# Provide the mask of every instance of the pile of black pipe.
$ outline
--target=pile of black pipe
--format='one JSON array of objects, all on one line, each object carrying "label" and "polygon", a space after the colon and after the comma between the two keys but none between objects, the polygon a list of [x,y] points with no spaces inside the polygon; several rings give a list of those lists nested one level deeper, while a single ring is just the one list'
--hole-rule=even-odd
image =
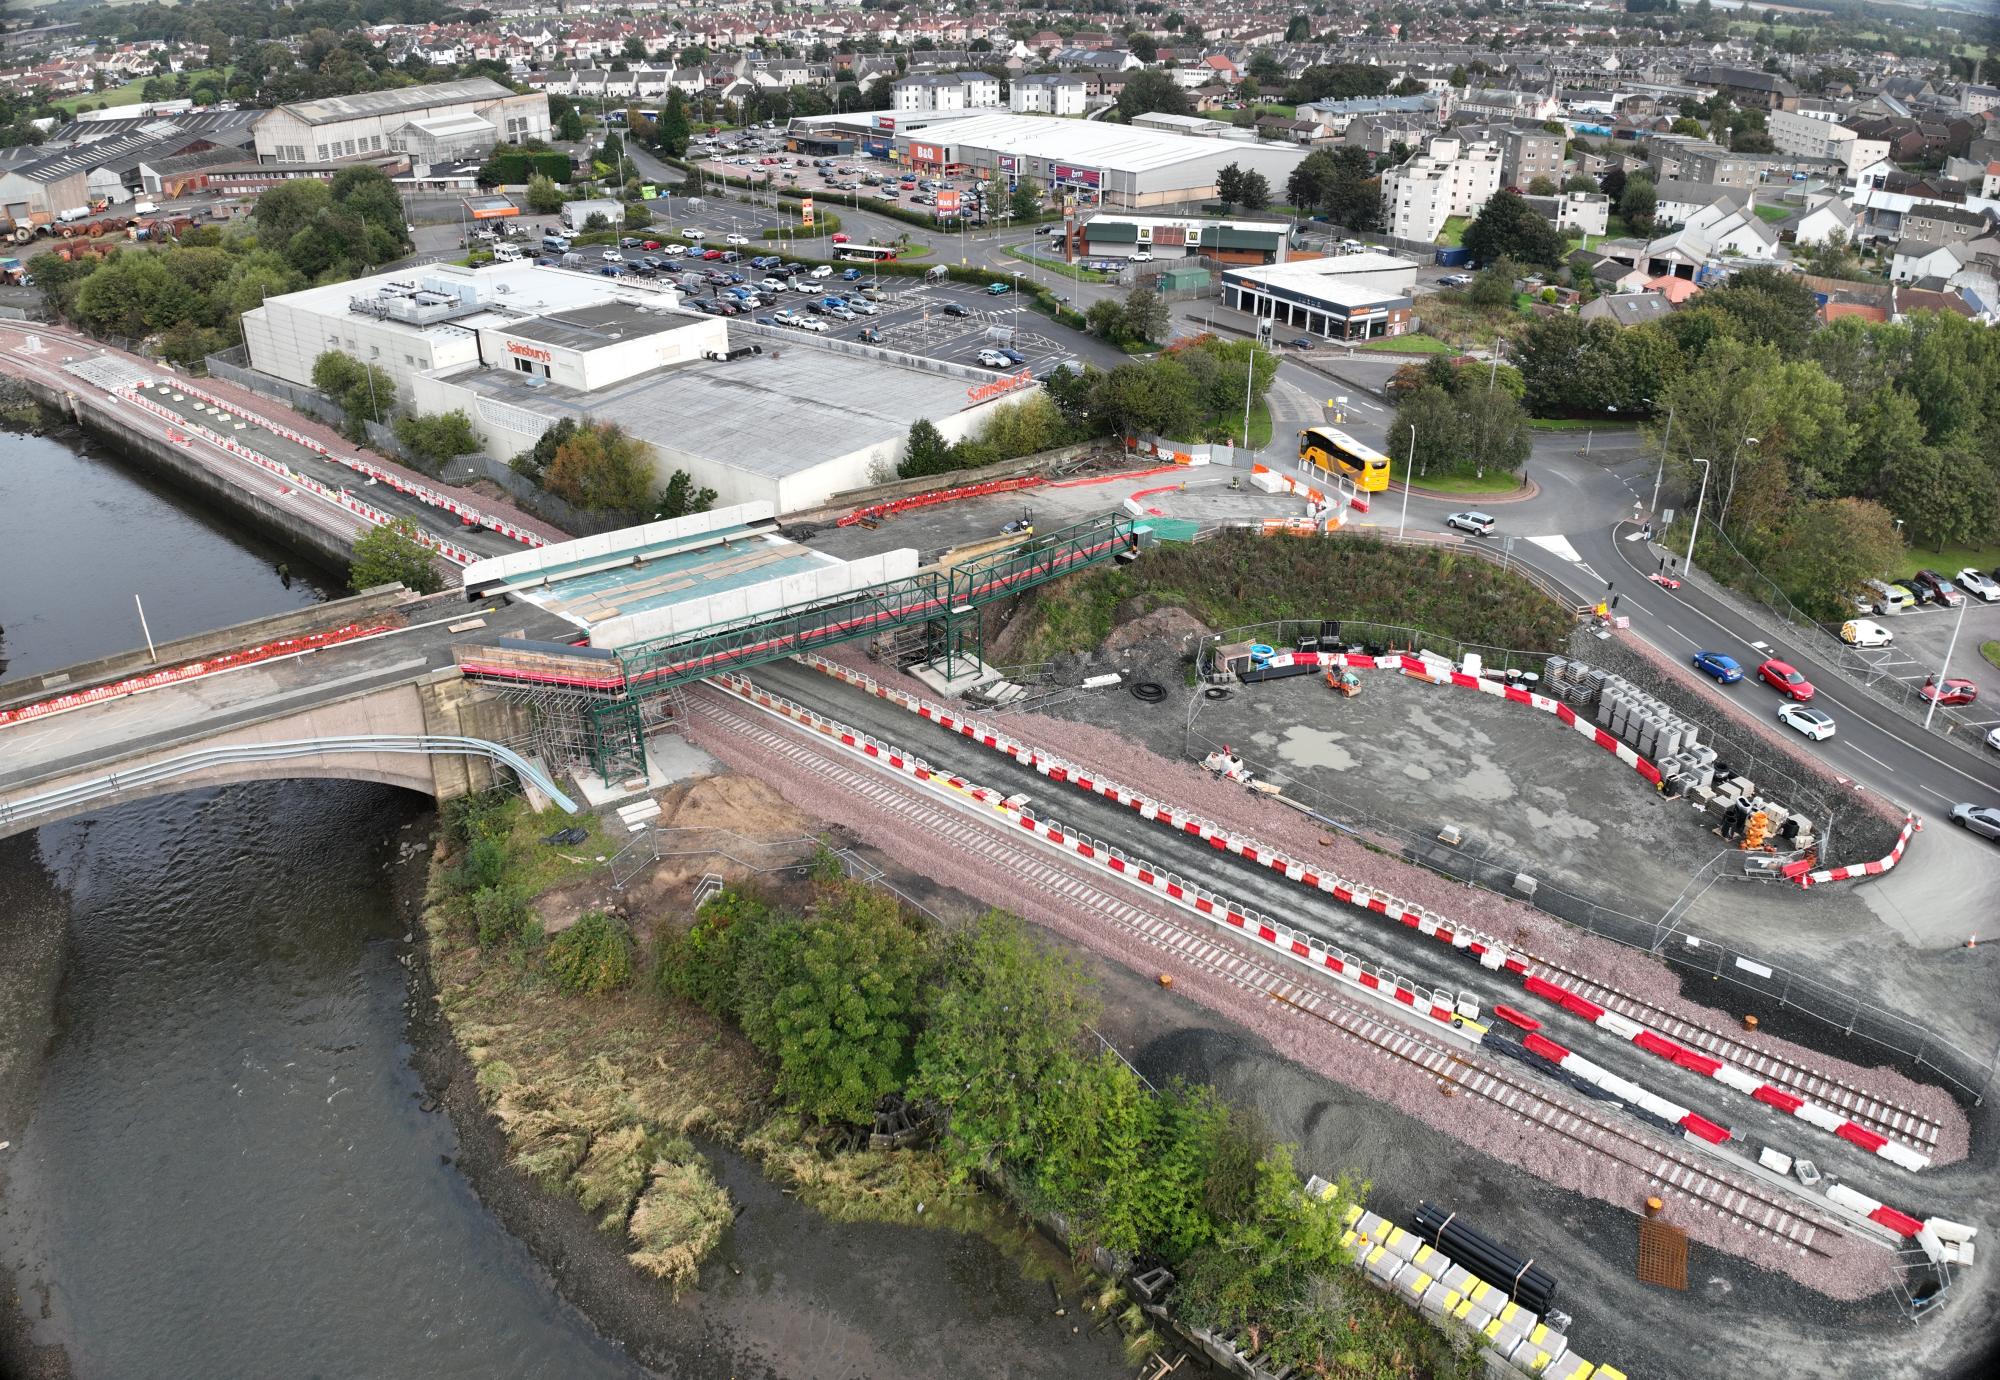
[{"label": "pile of black pipe", "polygon": [[1505,1246],[1496,1243],[1454,1213],[1422,1201],[1414,1219],[1413,1232],[1478,1277],[1508,1293],[1513,1301],[1539,1315],[1550,1313],[1557,1286],[1553,1276]]}]

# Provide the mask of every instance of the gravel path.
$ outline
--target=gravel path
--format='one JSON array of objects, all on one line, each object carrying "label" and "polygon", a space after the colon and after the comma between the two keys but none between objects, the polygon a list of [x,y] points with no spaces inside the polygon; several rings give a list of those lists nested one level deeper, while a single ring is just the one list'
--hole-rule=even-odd
[{"label": "gravel path", "polygon": [[[1715,1010],[1684,998],[1679,973],[1651,956],[1590,935],[1522,903],[1461,884],[1317,826],[1300,815],[1188,763],[1170,762],[1110,729],[1044,715],[1011,713],[1004,721],[1008,735],[1084,765],[1103,769],[1111,779],[1152,798],[1170,801],[1302,858],[1311,858],[1345,876],[1490,933],[1533,954],[1582,972],[1693,1024],[1888,1099],[1939,1122],[1941,1130],[1933,1161],[1940,1166],[1966,1157],[1971,1129],[1961,1108],[1940,1088],[1919,1082],[1894,1069],[1861,1065],[1760,1032],[1743,1032],[1717,1021]],[[916,679],[873,662],[857,649],[841,648],[830,657],[896,688],[933,700],[936,694]]]},{"label": "gravel path", "polygon": [[[1285,1056],[1370,1098],[1396,1106],[1464,1144],[1550,1183],[1632,1210],[1657,1188],[1641,1173],[1538,1130],[1496,1103],[1466,1096],[1446,1097],[1420,1068],[1376,1054],[1331,1027],[1244,991],[1216,975],[1187,966],[1059,893],[1024,884],[1018,874],[972,855],[955,855],[943,866],[935,848],[896,815],[867,804],[806,769],[708,725],[699,735],[702,747],[734,770],[755,774],[777,785],[791,803],[823,820],[836,820],[904,866],[1015,911],[1066,939],[1139,973],[1172,972],[1175,989],[1265,1040]],[[1840,1299],[1862,1299],[1887,1287],[1890,1256],[1878,1247],[1849,1237],[1822,1238],[1833,1256],[1809,1256],[1670,1195],[1665,1219],[1687,1230],[1691,1237]],[[1161,915],[1172,924],[1186,924],[1177,915]]]}]

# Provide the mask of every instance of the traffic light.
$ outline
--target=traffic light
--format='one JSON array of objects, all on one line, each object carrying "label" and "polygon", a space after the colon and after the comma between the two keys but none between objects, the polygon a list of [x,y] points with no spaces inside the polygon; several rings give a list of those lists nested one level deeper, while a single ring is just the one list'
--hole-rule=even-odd
[{"label": "traffic light", "polygon": [[1746,851],[1763,847],[1769,830],[1770,822],[1766,812],[1760,810],[1751,814],[1747,822],[1742,847]]}]

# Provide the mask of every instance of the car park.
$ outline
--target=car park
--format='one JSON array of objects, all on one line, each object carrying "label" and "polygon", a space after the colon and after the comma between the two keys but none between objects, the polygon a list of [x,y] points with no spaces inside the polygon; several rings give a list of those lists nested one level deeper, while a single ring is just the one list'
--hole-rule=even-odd
[{"label": "car park", "polygon": [[826,265],[818,265],[811,269],[809,276],[815,279],[822,279],[830,278],[833,273],[832,268]]},{"label": "car park", "polygon": [[1901,613],[1915,606],[1915,598],[1907,589],[1878,580],[1864,581],[1864,592],[1856,601],[1862,611],[1882,615]]},{"label": "car park", "polygon": [[1988,576],[1975,568],[1968,567],[1957,572],[1955,580],[1960,589],[1984,602],[1990,603],[2000,601],[2000,581]]},{"label": "car park", "polygon": [[844,305],[827,309],[827,314],[833,318],[845,322],[850,322],[858,319],[856,313]]},{"label": "car park", "polygon": [[1864,619],[1858,619],[1845,622],[1840,629],[1841,640],[1849,645],[1859,647],[1881,647],[1890,645],[1893,640],[1892,634],[1880,624]]},{"label": "car park", "polygon": [[778,279],[766,277],[759,285],[765,292],[776,293],[785,290],[786,284]]},{"label": "car park", "polygon": [[850,310],[866,315],[874,315],[880,310],[875,303],[864,298],[858,296],[848,299],[847,305]]},{"label": "car park", "polygon": [[1814,686],[1799,672],[1788,663],[1775,659],[1767,659],[1759,665],[1757,671],[1759,678],[1776,690],[1794,700],[1801,703],[1811,700],[1816,692]]},{"label": "car park", "polygon": [[1692,664],[1695,669],[1708,675],[1721,684],[1735,684],[1743,678],[1740,665],[1729,655],[1704,650],[1700,650],[1693,655]]},{"label": "car park", "polygon": [[1814,741],[1823,741],[1835,736],[1835,725],[1831,716],[1822,710],[1795,703],[1789,703],[1780,707],[1777,713],[1778,720]]},{"label": "car park", "polygon": [[1026,356],[1018,351],[1008,347],[995,346],[993,351],[1005,358],[1009,365],[1017,367],[1026,363]]},{"label": "car park", "polygon": [[1462,511],[1451,515],[1446,520],[1446,527],[1461,530],[1476,536],[1492,535],[1497,522],[1492,516],[1476,511]]},{"label": "car park", "polygon": [[1961,802],[1953,806],[1950,817],[1954,823],[1988,839],[2000,840],[2000,807],[1976,805],[1968,802]]},{"label": "car park", "polygon": [[1979,693],[1977,685],[1969,679],[1954,677],[1945,679],[1941,691],[1935,680],[1927,680],[1919,693],[1926,702],[1933,702],[1942,706],[1960,706],[1972,704],[1977,700]]},{"label": "car park", "polygon": [[1964,596],[1953,583],[1935,571],[1928,569],[1919,569],[1910,581],[1920,600],[1937,604],[1944,607],[1960,607],[1964,602]]}]

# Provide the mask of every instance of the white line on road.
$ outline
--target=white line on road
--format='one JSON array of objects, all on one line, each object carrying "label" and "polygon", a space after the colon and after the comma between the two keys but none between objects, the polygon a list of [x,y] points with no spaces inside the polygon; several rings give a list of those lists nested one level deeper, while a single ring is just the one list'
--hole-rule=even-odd
[{"label": "white line on road", "polygon": [[1881,767],[1886,771],[1895,772],[1894,768],[1881,759],[1851,743],[1847,744],[1849,749]]},{"label": "white line on road", "polygon": [[1662,619],[1661,625],[1688,644],[1698,649],[1700,644],[1670,624],[1666,624]]}]

